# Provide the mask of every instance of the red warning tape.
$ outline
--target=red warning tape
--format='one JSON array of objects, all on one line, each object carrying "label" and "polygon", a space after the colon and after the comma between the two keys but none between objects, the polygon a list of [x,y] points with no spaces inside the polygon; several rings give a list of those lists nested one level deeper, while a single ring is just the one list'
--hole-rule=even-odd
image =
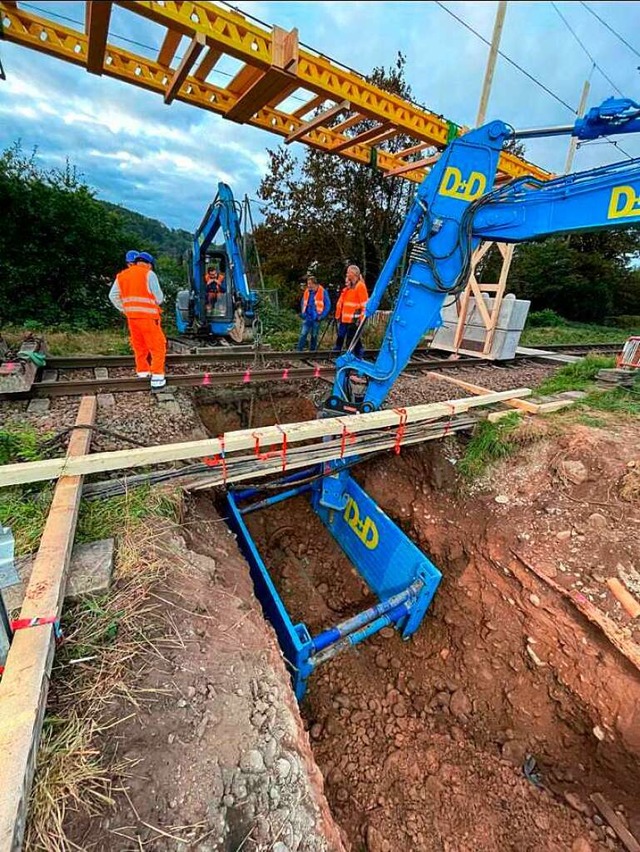
[{"label": "red warning tape", "polygon": [[283,437],[280,450],[273,450],[262,453],[260,450],[260,436],[254,432],[252,435],[255,441],[254,449],[257,460],[265,461],[271,458],[279,456],[282,460],[282,470],[285,471],[287,463],[287,435],[280,425],[276,424]]},{"label": "red warning tape", "polygon": [[227,468],[225,456],[225,448],[224,435],[220,435],[218,439],[220,443],[221,449],[220,453],[210,457],[205,457],[203,460],[204,464],[210,467],[215,467],[221,464],[223,484],[226,485],[227,481]]},{"label": "red warning tape", "polygon": [[347,443],[354,443],[356,439],[356,434],[349,432],[345,425],[343,423],[342,427],[341,440],[341,445],[340,458],[343,458],[345,451]]},{"label": "red warning tape", "polygon": [[[63,638],[59,617],[57,616],[42,616],[44,617],[23,618],[10,621],[10,629],[13,634],[18,630],[27,629],[33,627],[51,624],[53,627],[54,636],[57,644],[61,642]],[[0,665],[0,676],[4,673],[5,667]]]},{"label": "red warning tape", "polygon": [[454,417],[456,413],[455,406],[450,403],[445,403],[449,405],[450,411],[450,415],[449,419],[445,425],[443,435],[443,437],[447,435],[450,431],[452,426],[453,417]]},{"label": "red warning tape", "polygon": [[393,410],[400,416],[395,442],[393,449],[395,454],[399,454],[401,449],[401,444],[406,430],[407,418],[407,414],[406,409],[402,408]]}]

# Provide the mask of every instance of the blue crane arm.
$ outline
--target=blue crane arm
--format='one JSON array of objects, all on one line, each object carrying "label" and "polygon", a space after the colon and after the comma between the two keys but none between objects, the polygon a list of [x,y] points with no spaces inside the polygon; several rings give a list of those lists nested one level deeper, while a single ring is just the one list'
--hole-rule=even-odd
[{"label": "blue crane arm", "polygon": [[252,317],[257,297],[250,289],[245,271],[241,248],[241,229],[235,200],[229,186],[221,182],[218,186],[218,191],[214,200],[210,205],[194,235],[193,250],[193,279],[199,287],[204,288],[204,281],[202,280],[203,266],[207,251],[215,239],[219,231],[222,231],[228,261],[227,276],[227,287],[230,281],[233,290],[242,300],[245,312],[248,317]]},{"label": "blue crane arm", "polygon": [[[353,348],[338,359],[333,393],[325,405],[329,411],[357,410],[369,412],[380,407],[426,331],[441,326],[440,312],[445,299],[454,297],[464,288],[469,274],[472,254],[482,239],[517,242],[556,233],[640,225],[640,159],[561,177],[544,183],[525,177],[488,192],[494,183],[499,154],[505,140],[519,134],[498,120],[455,139],[446,149],[418,189],[404,223],[367,304],[365,315],[370,316],[376,311],[406,251],[408,260],[377,360],[373,363],[354,357]],[[584,138],[640,131],[640,107],[634,101],[609,99],[562,132]],[[534,135],[558,135],[559,128],[549,128]]]}]

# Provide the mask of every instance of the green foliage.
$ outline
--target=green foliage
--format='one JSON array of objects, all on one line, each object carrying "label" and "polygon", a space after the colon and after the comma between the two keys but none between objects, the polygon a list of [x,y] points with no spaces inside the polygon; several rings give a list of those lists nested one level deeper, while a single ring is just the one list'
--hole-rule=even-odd
[{"label": "green foliage", "polygon": [[615,366],[615,358],[597,355],[589,355],[579,361],[563,366],[538,386],[537,390],[538,394],[547,395],[572,390],[584,390],[593,382],[598,372],[602,369],[607,369]]},{"label": "green foliage", "polygon": [[72,166],[47,171],[38,167],[34,154],[26,156],[18,143],[0,154],[0,326],[11,323],[36,332],[46,326],[63,324],[73,329],[104,328],[118,324],[121,320],[108,301],[108,292],[115,275],[123,268],[125,251],[131,248],[151,250],[156,254],[160,279],[167,291],[168,301],[186,278],[180,262],[190,235],[183,231],[172,231],[156,221],[97,199]]},{"label": "green foliage", "polygon": [[526,346],[544,348],[545,345],[562,344],[598,343],[623,343],[630,334],[620,329],[591,324],[569,323],[559,326],[534,328],[526,327],[521,338],[521,345]]},{"label": "green foliage", "polygon": [[517,444],[513,439],[513,433],[519,426],[521,421],[520,414],[514,412],[494,423],[484,420],[477,424],[472,437],[466,447],[464,455],[458,465],[458,469],[465,479],[474,479],[481,475],[490,464],[507,456],[516,448]]},{"label": "green foliage", "polygon": [[611,319],[611,321],[615,326],[619,328],[638,331],[640,328],[640,315],[620,315]]},{"label": "green foliage", "polygon": [[[295,303],[297,285],[311,264],[323,284],[342,284],[347,263],[357,263],[371,287],[395,240],[414,190],[411,184],[400,177],[385,178],[383,172],[368,165],[354,163],[310,149],[306,150],[300,160],[288,149],[269,151],[270,163],[268,171],[260,186],[259,195],[267,204],[264,221],[256,231],[265,273],[289,285],[281,288]],[[384,89],[402,97],[411,97],[411,90],[406,80],[404,58],[400,53],[391,68],[375,68],[368,79]],[[382,150],[395,152],[415,141],[400,134],[378,145]],[[376,126],[372,120],[364,119],[346,132],[355,136]]]},{"label": "green foliage", "polygon": [[528,313],[526,327],[545,327],[549,328],[553,327],[566,326],[567,322],[564,318],[551,309],[544,309],[540,311]]},{"label": "green foliage", "polygon": [[636,381],[634,390],[627,390],[620,388],[616,388],[605,391],[599,391],[595,390],[588,394],[586,398],[580,402],[582,406],[601,411],[614,413],[618,415],[629,415],[635,417],[640,416],[640,381]]},{"label": "green foliage", "polygon": [[[127,355],[131,354],[126,327],[122,322],[119,328],[104,329],[88,331],[65,323],[55,326],[46,326],[35,322],[31,322],[34,331],[45,338],[49,352],[52,356],[61,355],[86,354],[105,355]],[[23,327],[9,326],[0,329],[2,335],[11,347],[17,345],[25,338],[25,323]]]},{"label": "green foliage", "polygon": [[28,426],[10,425],[0,430],[0,465],[21,462],[34,461],[41,458],[40,447],[41,440],[35,430]]},{"label": "green foliage", "polygon": [[115,214],[127,232],[133,239],[133,248],[149,251],[159,256],[164,256],[175,261],[182,261],[187,250],[191,247],[192,235],[187,231],[180,229],[171,229],[158,220],[150,218],[121,206],[106,202],[101,202],[107,209]]}]

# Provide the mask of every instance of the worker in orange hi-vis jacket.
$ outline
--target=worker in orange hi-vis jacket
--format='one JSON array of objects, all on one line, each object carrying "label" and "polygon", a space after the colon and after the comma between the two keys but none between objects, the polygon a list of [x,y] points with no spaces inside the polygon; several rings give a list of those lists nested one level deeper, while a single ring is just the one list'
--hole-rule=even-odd
[{"label": "worker in orange hi-vis jacket", "polygon": [[[364,311],[368,298],[368,292],[359,267],[351,264],[347,269],[344,288],[340,295],[336,309],[336,318],[338,322],[338,331],[335,350],[339,352],[344,342],[348,349],[364,316]],[[354,353],[356,357],[360,357],[363,350],[362,344],[359,339],[354,346]]]},{"label": "worker in orange hi-vis jacket", "polygon": [[134,352],[137,375],[141,378],[150,378],[151,390],[158,390],[166,386],[165,369],[166,347],[166,338],[161,328],[160,307],[164,300],[159,281],[153,267],[155,262],[153,256],[146,252],[139,252],[134,263],[117,275],[109,294],[109,299],[117,310],[124,314],[127,320],[131,345]]}]

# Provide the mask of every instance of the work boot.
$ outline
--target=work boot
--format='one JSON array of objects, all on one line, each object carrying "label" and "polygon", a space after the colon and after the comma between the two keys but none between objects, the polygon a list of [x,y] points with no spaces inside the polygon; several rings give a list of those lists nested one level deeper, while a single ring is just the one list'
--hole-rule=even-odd
[{"label": "work boot", "polygon": [[150,381],[151,390],[160,390],[166,386],[166,379],[164,374],[152,374],[151,377],[151,383]]},{"label": "work boot", "polygon": [[143,379],[149,378],[151,375],[151,373],[147,371],[148,372],[137,372],[137,377]]}]

